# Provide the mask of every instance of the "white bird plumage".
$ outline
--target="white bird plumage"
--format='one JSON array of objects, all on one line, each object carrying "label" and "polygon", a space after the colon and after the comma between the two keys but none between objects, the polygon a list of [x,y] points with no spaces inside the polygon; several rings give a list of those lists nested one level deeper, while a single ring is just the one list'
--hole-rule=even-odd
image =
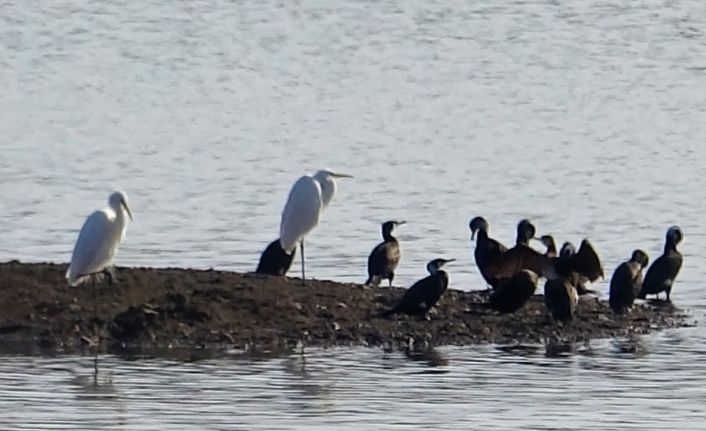
[{"label": "white bird plumage", "polygon": [[291,254],[299,244],[301,248],[302,270],[302,279],[305,280],[304,259],[305,261],[303,242],[306,235],[317,226],[321,215],[334,198],[336,191],[336,178],[350,178],[350,175],[335,173],[328,170],[320,170],[313,176],[303,176],[296,181],[290,192],[282,214],[280,229],[280,242],[283,249],[286,253]]},{"label": "white bird plumage", "polygon": [[100,273],[112,267],[117,250],[125,235],[128,222],[127,217],[133,219],[126,194],[118,191],[111,194],[108,201],[109,207],[93,212],[86,220],[80,232],[72,254],[71,262],[66,273],[66,279],[71,286],[76,286],[89,279],[93,275]]},{"label": "white bird plumage", "polygon": [[283,211],[280,226],[280,243],[287,254],[291,254],[302,239],[305,236],[317,225],[323,209],[320,183],[310,176],[302,176],[295,183],[291,190]]}]

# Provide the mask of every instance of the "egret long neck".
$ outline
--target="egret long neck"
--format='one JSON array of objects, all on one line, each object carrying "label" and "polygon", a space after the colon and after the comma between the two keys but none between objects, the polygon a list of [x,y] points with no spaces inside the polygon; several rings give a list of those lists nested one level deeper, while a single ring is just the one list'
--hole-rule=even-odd
[{"label": "egret long neck", "polygon": [[122,205],[119,204],[115,206],[111,205],[111,207],[115,213],[115,224],[120,230],[119,232],[121,240],[124,235],[127,227],[127,219],[126,212]]},{"label": "egret long neck", "polygon": [[321,187],[323,208],[326,208],[330,203],[332,201],[336,191],[336,184],[334,180],[328,176],[324,178],[317,178],[318,181]]}]

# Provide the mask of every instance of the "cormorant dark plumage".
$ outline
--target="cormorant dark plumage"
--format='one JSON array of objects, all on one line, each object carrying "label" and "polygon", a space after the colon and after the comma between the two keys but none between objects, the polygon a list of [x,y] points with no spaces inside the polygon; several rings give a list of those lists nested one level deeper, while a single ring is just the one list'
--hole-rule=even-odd
[{"label": "cormorant dark plumage", "polygon": [[279,239],[274,240],[276,241],[271,242],[263,252],[255,273],[284,276],[289,269],[296,253],[296,248],[293,250],[291,255],[287,254],[282,247]]},{"label": "cormorant dark plumage", "polygon": [[614,272],[610,283],[609,300],[609,304],[612,310],[617,314],[621,314],[627,311],[633,304],[642,287],[642,271],[648,264],[649,259],[647,255],[644,251],[638,249],[633,251],[631,259],[619,265]]},{"label": "cormorant dark plumage", "polygon": [[418,281],[404,293],[402,297],[393,308],[382,313],[381,317],[385,317],[393,314],[400,313],[411,315],[419,314],[424,315],[437,303],[448,286],[448,275],[441,268],[448,263],[456,259],[434,259],[427,264],[427,269],[430,275]]},{"label": "cormorant dark plumage", "polygon": [[523,220],[518,224],[517,231],[517,237],[515,246],[503,253],[498,254],[497,257],[488,261],[485,270],[489,284],[496,289],[500,283],[504,283],[523,270],[529,270],[533,272],[537,275],[546,275],[552,270],[552,263],[550,258],[528,246],[529,240],[534,238],[535,234],[535,228],[528,220]]},{"label": "cormorant dark plumage", "polygon": [[553,320],[566,322],[572,320],[578,303],[578,292],[576,287],[579,281],[578,274],[573,273],[571,277],[563,277],[547,280],[544,287],[544,299],[546,308],[551,313]]},{"label": "cormorant dark plumage", "polygon": [[471,238],[472,242],[475,238],[476,244],[474,252],[476,264],[482,276],[489,285],[493,286],[494,280],[488,272],[489,263],[499,258],[499,256],[507,251],[507,247],[494,239],[489,237],[489,226],[486,220],[482,217],[475,217],[470,221],[469,226],[472,233]]},{"label": "cormorant dark plumage", "polygon": [[656,259],[650,267],[645,275],[641,290],[638,297],[644,299],[647,294],[655,294],[658,296],[662,291],[666,291],[667,300],[670,301],[670,295],[675,279],[678,274],[682,264],[682,255],[676,248],[683,238],[683,234],[679,227],[673,226],[667,231],[665,245],[663,255]]},{"label": "cormorant dark plumage", "polygon": [[[553,272],[547,279],[573,279],[573,284],[579,295],[596,294],[594,290],[589,289],[584,286],[587,281],[593,282],[600,278],[604,277],[603,269],[598,255],[593,247],[587,239],[584,239],[581,244],[577,252],[572,243],[568,242],[564,243],[559,253],[559,257],[553,260]],[[574,280],[574,273],[578,276]]]},{"label": "cormorant dark plumage", "polygon": [[383,242],[377,245],[372,251],[368,259],[368,273],[369,277],[365,284],[376,286],[384,279],[389,280],[390,287],[394,278],[394,273],[399,263],[401,256],[399,244],[398,240],[392,236],[392,232],[395,227],[407,223],[404,221],[388,221],[382,224],[382,230]]},{"label": "cormorant dark plumage", "polygon": [[538,279],[537,274],[532,271],[524,269],[511,277],[500,280],[497,286],[492,293],[489,299],[489,306],[493,309],[502,313],[511,313],[516,311],[523,307],[529,300],[536,290]]},{"label": "cormorant dark plumage", "polygon": [[558,255],[556,245],[554,238],[550,235],[544,235],[539,238],[539,241],[543,243],[547,249],[544,255],[550,258],[556,258]]},{"label": "cormorant dark plumage", "polygon": [[562,254],[556,262],[554,268],[557,275],[564,277],[570,277],[574,271],[589,281],[592,282],[604,277],[603,269],[598,255],[593,247],[586,238],[581,243],[578,251],[572,254],[569,253],[570,247],[566,248],[562,247]]},{"label": "cormorant dark plumage", "polygon": [[522,219],[518,224],[517,229],[516,241],[516,245],[522,244],[529,247],[529,241],[534,238],[536,233],[536,229],[533,224],[526,219]]},{"label": "cormorant dark plumage", "polygon": [[565,242],[562,246],[559,253],[559,257],[568,257],[572,255],[576,254],[576,249],[574,245],[570,242]]}]

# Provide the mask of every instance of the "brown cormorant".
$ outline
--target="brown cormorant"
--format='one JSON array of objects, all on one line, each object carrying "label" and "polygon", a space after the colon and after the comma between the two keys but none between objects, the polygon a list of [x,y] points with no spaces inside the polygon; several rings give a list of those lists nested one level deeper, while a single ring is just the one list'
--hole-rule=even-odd
[{"label": "brown cormorant", "polygon": [[642,271],[648,264],[649,260],[647,254],[643,251],[638,249],[633,251],[631,259],[619,265],[614,272],[610,283],[609,300],[609,304],[612,310],[617,314],[621,314],[627,311],[633,304],[642,287]]},{"label": "brown cormorant", "polygon": [[427,264],[427,270],[430,275],[418,281],[404,293],[402,297],[393,308],[382,313],[380,317],[386,317],[398,313],[402,313],[410,315],[425,315],[438,301],[448,286],[448,274],[440,268],[456,259],[443,259],[439,258],[431,261]]},{"label": "brown cormorant", "polygon": [[398,240],[392,236],[392,232],[395,227],[407,223],[404,221],[388,221],[382,224],[382,230],[383,242],[377,245],[370,254],[368,260],[368,271],[369,277],[365,284],[367,285],[378,286],[382,279],[388,279],[391,287],[394,276],[394,273],[399,263],[401,256],[399,244]]},{"label": "brown cormorant", "polygon": [[656,294],[658,298],[660,292],[665,291],[668,302],[670,299],[670,295],[675,279],[678,274],[682,264],[682,255],[676,248],[683,238],[683,234],[679,227],[673,226],[668,229],[666,236],[666,240],[663,255],[656,259],[647,271],[640,291],[638,297],[644,299],[647,294]]}]

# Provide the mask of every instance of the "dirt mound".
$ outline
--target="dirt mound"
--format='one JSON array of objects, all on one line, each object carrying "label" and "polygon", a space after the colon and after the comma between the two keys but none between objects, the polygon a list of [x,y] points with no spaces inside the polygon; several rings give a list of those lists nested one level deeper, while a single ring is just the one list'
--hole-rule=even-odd
[{"label": "dirt mound", "polygon": [[400,316],[384,319],[377,316],[402,296],[403,288],[365,288],[360,285],[310,279],[304,286],[301,279],[207,270],[136,268],[118,268],[118,281],[112,285],[98,285],[97,316],[94,320],[92,285],[69,287],[64,280],[66,265],[21,263],[14,261],[0,264],[0,349],[12,343],[31,343],[39,348],[57,351],[76,351],[98,342],[101,352],[128,348],[181,347],[216,347],[281,351],[300,345],[319,346],[350,345],[397,347],[484,343],[541,342],[547,339],[576,341],[646,332],[656,329],[685,325],[685,316],[668,302],[637,306],[625,316],[615,316],[605,301],[587,297],[579,303],[576,319],[571,324],[557,325],[546,314],[541,296],[535,296],[521,311],[503,316],[486,307],[487,291],[447,291],[428,319]]}]

